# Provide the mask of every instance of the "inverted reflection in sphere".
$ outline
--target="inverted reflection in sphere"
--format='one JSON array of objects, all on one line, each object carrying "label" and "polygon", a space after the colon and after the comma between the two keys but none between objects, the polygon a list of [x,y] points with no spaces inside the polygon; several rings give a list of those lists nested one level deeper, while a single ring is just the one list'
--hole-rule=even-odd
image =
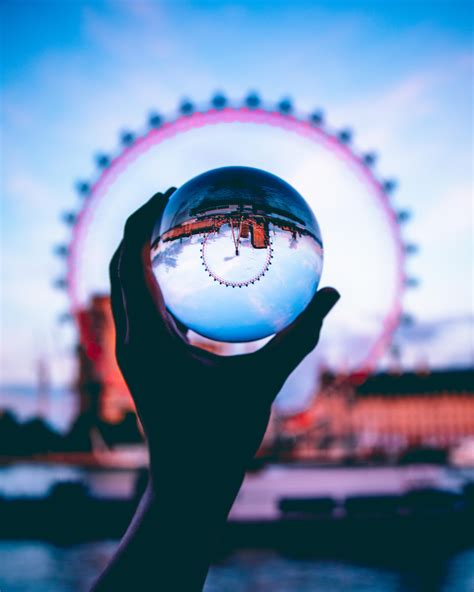
[{"label": "inverted reflection in sphere", "polygon": [[257,340],[280,331],[287,326],[304,310],[316,291],[322,270],[323,248],[319,226],[311,210],[299,193],[279,177],[261,170],[247,167],[225,167],[206,172],[188,181],[172,195],[165,209],[161,222],[156,224],[153,232],[151,253],[153,270],[164,297],[166,305],[173,315],[193,331],[216,341],[241,342]]}]

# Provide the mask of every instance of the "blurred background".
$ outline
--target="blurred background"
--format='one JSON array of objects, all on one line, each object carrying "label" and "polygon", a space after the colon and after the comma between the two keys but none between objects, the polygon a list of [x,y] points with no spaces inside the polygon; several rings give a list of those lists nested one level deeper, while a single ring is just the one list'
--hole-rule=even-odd
[{"label": "blurred background", "polygon": [[[320,345],[290,377],[277,400],[266,437],[235,504],[205,591],[474,591],[474,396],[473,285],[472,4],[467,1],[239,1],[53,1],[7,0],[1,4],[2,128],[0,458],[0,589],[4,592],[65,592],[86,590],[106,563],[126,527],[146,482],[147,456],[133,406],[114,359],[107,267],[128,215],[155,192],[177,186],[200,172],[222,165],[254,165],[284,177],[305,196],[319,220],[326,248],[322,285],[336,285],[343,297],[326,324]],[[229,348],[194,336],[196,343],[226,354]]]}]

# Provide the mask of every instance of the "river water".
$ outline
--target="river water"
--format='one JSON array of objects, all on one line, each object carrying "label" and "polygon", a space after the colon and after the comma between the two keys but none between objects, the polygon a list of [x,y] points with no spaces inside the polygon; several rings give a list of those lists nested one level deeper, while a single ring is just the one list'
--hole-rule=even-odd
[{"label": "river water", "polygon": [[[472,592],[474,588],[474,549],[461,552],[442,561],[420,563],[415,560],[412,565],[397,568],[353,563],[346,561],[322,559],[297,559],[284,557],[270,551],[245,550],[237,552],[211,568],[204,592]],[[91,583],[104,566],[117,544],[113,541],[103,541],[66,547],[58,547],[41,542],[4,542],[0,542],[0,591],[5,592],[80,592],[88,590]]]},{"label": "river water", "polygon": [[[272,550],[239,550],[212,566],[204,592],[474,592],[474,548],[447,553],[435,558],[423,553],[403,561],[392,557],[390,563],[321,557],[299,559],[282,555]],[[456,489],[466,480],[473,481],[473,475],[443,467],[383,467],[357,470],[345,468],[333,469],[273,466],[257,474],[248,475],[232,513],[234,519],[274,518],[279,498],[298,494],[325,495],[340,499],[359,494],[400,493],[418,484]],[[0,592],[85,592],[108,561],[118,542],[110,540],[62,546],[40,541],[20,541],[0,540]],[[132,494],[136,478],[135,471],[85,471],[76,467],[21,464],[0,468],[0,495],[7,498],[28,497],[43,497],[59,481],[84,481],[91,493],[98,496],[126,498]],[[44,415],[58,429],[65,430],[74,416],[74,397],[66,398],[61,394]],[[38,413],[35,399],[17,391],[9,400],[0,395],[0,406],[9,408],[24,420]],[[31,406],[23,404],[31,398]]]}]

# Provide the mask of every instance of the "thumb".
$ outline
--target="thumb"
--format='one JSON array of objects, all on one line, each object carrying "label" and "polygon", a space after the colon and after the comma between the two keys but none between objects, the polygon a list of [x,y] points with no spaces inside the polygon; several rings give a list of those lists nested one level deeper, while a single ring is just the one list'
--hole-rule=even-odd
[{"label": "thumb", "polygon": [[323,320],[335,305],[340,297],[339,292],[333,288],[327,287],[318,291],[306,308],[296,319],[292,324],[278,334],[258,352],[264,359],[270,363],[272,368],[280,368],[288,375],[314,348],[318,343]]}]

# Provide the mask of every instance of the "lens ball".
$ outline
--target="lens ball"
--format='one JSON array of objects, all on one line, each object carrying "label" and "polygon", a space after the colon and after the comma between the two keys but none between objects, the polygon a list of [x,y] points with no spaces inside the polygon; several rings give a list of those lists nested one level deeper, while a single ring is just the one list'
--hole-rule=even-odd
[{"label": "lens ball", "polygon": [[153,272],[163,294],[167,308],[180,321],[195,332],[213,340],[227,342],[245,342],[261,339],[284,329],[303,311],[316,292],[322,271],[323,248],[320,230],[314,215],[302,196],[281,178],[259,169],[235,166],[211,170],[188,181],[171,196],[161,218],[155,225],[152,236],[151,253]]}]

